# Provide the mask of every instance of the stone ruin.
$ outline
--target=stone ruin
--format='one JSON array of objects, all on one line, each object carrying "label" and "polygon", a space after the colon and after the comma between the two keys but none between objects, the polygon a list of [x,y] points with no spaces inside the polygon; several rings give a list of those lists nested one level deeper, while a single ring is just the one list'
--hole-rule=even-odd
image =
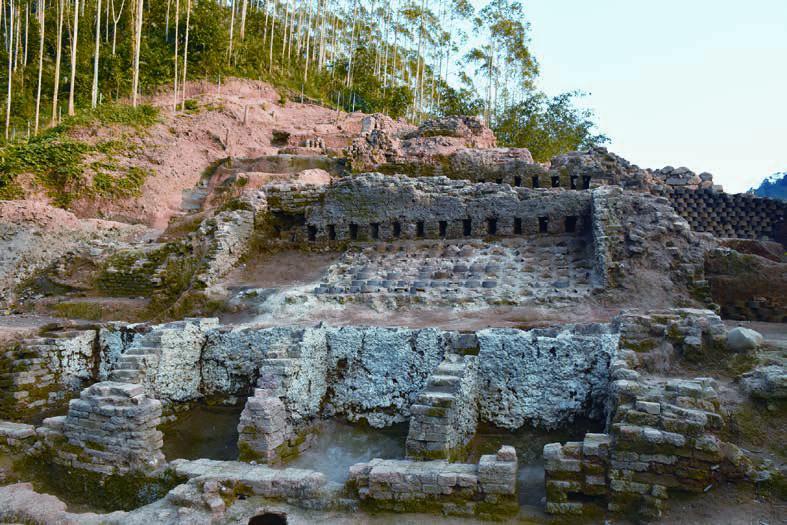
[{"label": "stone ruin", "polygon": [[[55,324],[5,345],[0,354],[0,451],[34,467],[0,475],[0,518],[26,522],[103,523],[253,523],[262,515],[306,521],[348,512],[362,520],[377,513],[421,512],[492,521],[521,515],[530,490],[540,495],[535,514],[569,520],[623,516],[639,520],[659,520],[674,493],[704,493],[725,482],[762,483],[783,479],[783,467],[749,449],[734,418],[742,403],[762,403],[778,417],[787,391],[784,351],[750,330],[729,326],[730,319],[786,323],[783,202],[722,193],[709,176],[681,169],[644,170],[601,148],[564,155],[545,165],[535,163],[527,150],[495,147],[494,135],[475,118],[431,120],[416,129],[373,115],[346,153],[353,168],[373,173],[335,174],[330,184],[278,181],[242,193],[233,209],[216,210],[184,239],[119,250],[98,265],[95,284],[104,294],[166,297],[177,277],[190,276],[188,292],[178,300],[218,297],[255,315],[246,321],[184,316],[168,322]],[[200,406],[235,405],[233,458],[168,456],[168,427]],[[395,457],[365,457],[343,466],[342,480],[298,460],[319,449],[334,420],[380,432],[404,425]],[[228,280],[232,270],[254,265],[253,250],[294,251],[304,260],[334,254],[316,278],[272,288],[238,287]],[[69,475],[106,514],[70,513],[61,501],[32,489],[42,476],[52,485]],[[576,440],[546,443],[533,459],[524,443],[554,430],[576,428]],[[323,139],[280,136],[284,148],[324,151],[329,147]],[[535,489],[521,477],[535,468],[543,477]],[[488,437],[488,427],[502,434],[502,444]]]}]

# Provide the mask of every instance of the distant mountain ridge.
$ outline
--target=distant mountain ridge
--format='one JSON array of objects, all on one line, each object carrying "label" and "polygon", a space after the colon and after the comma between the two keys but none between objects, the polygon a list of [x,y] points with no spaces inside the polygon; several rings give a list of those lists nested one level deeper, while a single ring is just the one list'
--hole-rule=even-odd
[{"label": "distant mountain ridge", "polygon": [[776,173],[763,180],[759,187],[750,189],[749,192],[761,197],[768,197],[783,200],[787,200],[787,171],[784,172]]}]

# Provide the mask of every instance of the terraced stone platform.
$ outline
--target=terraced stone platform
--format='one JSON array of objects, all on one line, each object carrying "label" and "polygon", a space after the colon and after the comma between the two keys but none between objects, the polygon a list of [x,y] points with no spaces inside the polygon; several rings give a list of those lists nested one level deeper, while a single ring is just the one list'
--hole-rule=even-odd
[{"label": "terraced stone platform", "polygon": [[368,300],[379,297],[433,304],[471,304],[478,303],[515,305],[536,302],[570,301],[588,295],[593,287],[594,275],[591,259],[592,246],[587,239],[573,235],[514,238],[490,242],[480,240],[458,241],[415,241],[377,244],[348,251],[341,260],[330,267],[313,293],[326,301]]}]

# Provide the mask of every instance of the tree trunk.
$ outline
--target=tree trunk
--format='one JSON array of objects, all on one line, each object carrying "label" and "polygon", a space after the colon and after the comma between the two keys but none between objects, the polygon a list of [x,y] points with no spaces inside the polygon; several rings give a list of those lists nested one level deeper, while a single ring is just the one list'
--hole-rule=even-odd
[{"label": "tree trunk", "polygon": [[132,106],[137,107],[137,102],[139,87],[139,66],[143,16],[144,0],[139,0],[137,6],[136,10],[135,25],[133,67],[132,90]]},{"label": "tree trunk", "polygon": [[185,111],[186,89],[187,72],[188,58],[189,29],[190,23],[191,0],[187,0],[187,14],[185,31],[184,50],[184,60],[182,80],[182,91],[183,95],[182,106],[180,107]]},{"label": "tree trunk", "polygon": [[174,64],[174,95],[173,112],[177,112],[178,98],[178,72],[179,56],[178,52],[179,36],[179,0],[176,0],[175,11],[175,41]]},{"label": "tree trunk", "polygon": [[40,119],[40,108],[42,81],[43,59],[45,32],[45,23],[44,0],[38,0],[38,4],[37,13],[39,17],[39,35],[40,39],[39,50],[39,59],[38,78],[35,113],[34,134],[38,134]]},{"label": "tree trunk", "polygon": [[58,14],[57,37],[56,55],[54,77],[52,113],[51,125],[54,126],[56,124],[58,117],[58,100],[60,75],[62,52],[62,39],[64,19],[65,9],[65,0],[58,0]]},{"label": "tree trunk", "polygon": [[[7,94],[5,129],[5,138],[7,142],[9,139],[10,119],[11,107],[12,87],[13,73],[13,44],[9,45],[8,62],[8,71]],[[10,26],[9,42],[13,42],[14,32],[14,25],[13,21],[14,17],[14,0],[10,0],[9,11],[9,18],[11,21]]]},{"label": "tree trunk", "polygon": [[101,0],[97,0],[96,23],[95,49],[94,62],[94,71],[91,95],[91,107],[96,108],[98,100],[98,81],[99,63],[100,41],[101,30],[100,26],[101,14]]},{"label": "tree trunk", "polygon": [[239,34],[240,39],[242,42],[245,38],[245,29],[247,13],[247,8],[248,0],[242,0],[241,15],[241,24]]},{"label": "tree trunk", "polygon": [[71,116],[75,114],[74,98],[75,88],[76,62],[77,54],[78,32],[79,10],[79,0],[75,0],[74,17],[71,56],[71,77],[69,89],[68,114]]}]

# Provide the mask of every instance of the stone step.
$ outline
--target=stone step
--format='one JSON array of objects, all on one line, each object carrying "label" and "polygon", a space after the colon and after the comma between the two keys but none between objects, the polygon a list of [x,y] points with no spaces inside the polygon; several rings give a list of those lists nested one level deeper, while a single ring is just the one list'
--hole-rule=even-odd
[{"label": "stone step", "polygon": [[120,357],[117,362],[116,367],[120,369],[137,369],[145,366],[145,361],[148,356],[143,354],[137,355],[129,355],[127,354]]},{"label": "stone step", "polygon": [[136,345],[129,348],[123,355],[156,355],[160,353],[160,348],[151,347],[143,346],[136,346]]},{"label": "stone step", "polygon": [[110,375],[112,381],[123,382],[136,382],[139,380],[140,372],[139,370],[122,369],[113,371]]},{"label": "stone step", "polygon": [[428,378],[425,391],[432,392],[455,393],[459,390],[461,383],[461,378],[456,376],[448,375],[433,375]]},{"label": "stone step", "polygon": [[432,406],[443,407],[448,407],[452,406],[456,398],[456,396],[450,393],[440,392],[425,391],[420,393],[417,399],[418,403]]},{"label": "stone step", "polygon": [[464,362],[458,363],[452,363],[444,361],[437,367],[433,373],[434,375],[449,376],[462,377],[464,374],[466,368]]}]

